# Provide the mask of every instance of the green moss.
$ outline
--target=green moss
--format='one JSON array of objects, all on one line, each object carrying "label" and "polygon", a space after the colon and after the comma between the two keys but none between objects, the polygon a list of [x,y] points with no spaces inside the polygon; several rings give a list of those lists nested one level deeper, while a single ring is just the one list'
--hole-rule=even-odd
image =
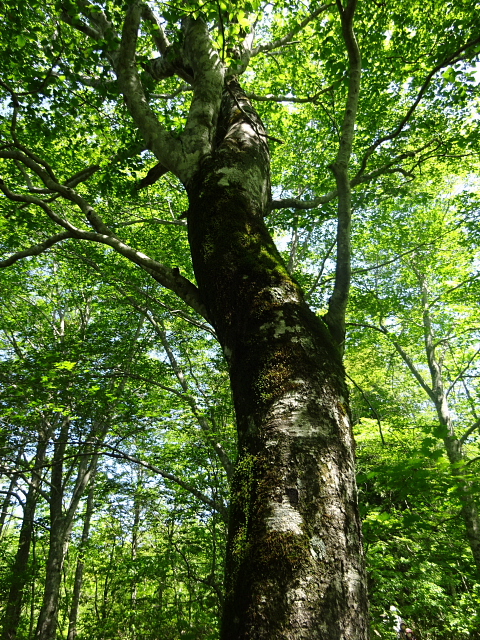
[{"label": "green moss", "polygon": [[254,560],[261,571],[266,571],[270,574],[285,575],[290,573],[300,565],[304,563],[310,559],[309,542],[307,536],[303,535],[298,535],[292,532],[285,532],[273,531],[266,534],[261,544],[256,545],[256,551]]}]

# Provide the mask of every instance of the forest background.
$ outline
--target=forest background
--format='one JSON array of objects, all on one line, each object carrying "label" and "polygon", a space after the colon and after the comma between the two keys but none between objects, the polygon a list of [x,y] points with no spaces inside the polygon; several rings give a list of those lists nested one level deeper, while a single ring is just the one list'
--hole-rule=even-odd
[{"label": "forest background", "polygon": [[[184,185],[163,166],[138,129],[108,64],[109,33],[99,41],[87,29],[100,28],[104,16],[120,26],[125,12],[120,3],[1,3],[1,220],[0,398],[1,414],[0,610],[3,638],[217,639],[225,595],[223,582],[231,476],[238,451],[228,364],[213,327],[179,290],[179,275],[195,282],[187,234],[188,197]],[[339,183],[334,170],[347,120],[354,62],[342,29],[342,11],[354,10],[353,24],[362,56],[359,107],[351,127],[355,137],[347,165],[352,203],[350,294],[346,320],[345,363],[356,443],[357,479],[367,565],[371,637],[394,638],[392,605],[421,638],[466,640],[480,637],[480,532],[469,527],[465,512],[478,513],[480,452],[479,343],[478,64],[479,51],[478,2],[411,3],[307,3],[213,2],[151,3],[152,16],[145,13],[137,55],[149,104],[168,132],[187,128],[193,81],[182,68],[159,79],[149,66],[161,29],[174,42],[186,18],[206,21],[215,50],[226,66],[235,65],[250,104],[237,102],[238,112],[250,123],[258,111],[270,145],[272,197],[265,220],[286,265],[317,317],[326,317],[338,275]],[[47,209],[105,235],[104,221],[114,241],[108,243],[58,230]],[[152,278],[152,265],[114,244],[116,240],[170,269]],[[238,67],[248,41],[256,30],[245,69]],[[38,622],[48,614],[56,623],[48,631]],[[85,203],[92,203],[100,222],[89,219]]]}]

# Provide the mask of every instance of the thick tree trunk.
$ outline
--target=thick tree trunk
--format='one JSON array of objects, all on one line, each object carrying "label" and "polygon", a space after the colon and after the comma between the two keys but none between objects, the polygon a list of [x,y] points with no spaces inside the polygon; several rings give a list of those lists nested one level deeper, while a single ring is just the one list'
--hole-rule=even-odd
[{"label": "thick tree trunk", "polygon": [[367,610],[361,536],[354,475],[353,442],[349,417],[348,398],[340,352],[325,324],[309,310],[295,281],[290,277],[263,221],[269,198],[269,156],[264,128],[237,84],[231,81],[224,92],[216,151],[203,164],[195,179],[188,186],[190,202],[188,221],[193,263],[200,291],[230,366],[230,375],[238,428],[239,457],[233,482],[226,573],[226,597],[221,636],[223,640],[351,640],[364,640],[367,636]]}]

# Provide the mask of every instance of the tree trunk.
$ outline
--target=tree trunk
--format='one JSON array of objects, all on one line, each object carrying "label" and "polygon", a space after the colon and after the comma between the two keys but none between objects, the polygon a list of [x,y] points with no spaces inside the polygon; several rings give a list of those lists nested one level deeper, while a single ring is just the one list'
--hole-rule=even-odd
[{"label": "tree trunk", "polygon": [[355,485],[353,443],[343,366],[338,347],[324,323],[306,306],[300,288],[288,273],[263,221],[270,196],[268,147],[264,127],[236,82],[230,80],[224,91],[218,131],[217,147],[188,186],[190,204],[188,218],[192,258],[199,289],[230,366],[230,375],[237,420],[239,453],[232,489],[226,571],[226,598],[222,626],[222,640],[350,640],[367,638],[367,610],[360,524]]},{"label": "tree trunk", "polygon": [[35,640],[54,640],[56,633],[59,593],[61,583],[63,564],[68,545],[68,535],[63,508],[64,489],[63,480],[63,464],[69,428],[69,419],[65,419],[63,423],[57,440],[55,444],[52,463],[50,501],[50,526],[49,547],[46,566],[46,572],[43,599],[35,634]]},{"label": "tree trunk", "polygon": [[440,401],[435,403],[440,423],[445,430],[444,443],[448,458],[451,465],[451,475],[459,481],[459,490],[458,494],[460,502],[462,506],[461,513],[464,521],[467,539],[473,556],[478,576],[480,577],[480,518],[477,504],[474,498],[472,483],[464,478],[465,470],[462,465],[466,462],[461,443],[456,436],[453,428],[451,416],[447,402],[445,397]]},{"label": "tree trunk", "polygon": [[42,606],[37,624],[35,636],[36,640],[54,640],[56,636],[56,631],[58,612],[58,607],[63,565],[66,553],[68,549],[68,536],[65,535],[63,517],[52,522],[51,527],[49,546],[49,551],[47,561],[45,583]]},{"label": "tree trunk", "polygon": [[[22,522],[16,554],[12,572],[12,580],[5,609],[1,640],[14,640],[20,621],[25,587],[28,581],[28,565],[32,541],[34,533],[34,519],[37,500],[37,490],[42,482],[40,476],[37,472],[33,472],[25,502]],[[46,434],[40,434],[40,440],[38,444],[34,464],[36,468],[41,468],[45,458],[48,440]]]},{"label": "tree trunk", "polygon": [[462,507],[461,513],[464,520],[467,538],[475,563],[478,576],[480,577],[480,519],[477,505],[474,498],[472,483],[463,478],[465,471],[462,464],[466,462],[461,442],[456,435],[447,396],[444,386],[442,368],[436,353],[434,334],[430,313],[429,291],[427,278],[414,269],[421,287],[422,297],[424,337],[425,347],[432,384],[430,395],[434,403],[439,421],[442,428],[444,445],[451,467],[451,474],[460,484],[458,496]]},{"label": "tree trunk", "polygon": [[79,608],[82,586],[83,582],[84,562],[85,549],[88,542],[90,530],[91,518],[93,513],[94,501],[94,485],[92,484],[88,494],[81,539],[79,547],[77,564],[75,573],[72,600],[69,617],[69,624],[67,640],[75,640],[77,633],[77,623]]}]

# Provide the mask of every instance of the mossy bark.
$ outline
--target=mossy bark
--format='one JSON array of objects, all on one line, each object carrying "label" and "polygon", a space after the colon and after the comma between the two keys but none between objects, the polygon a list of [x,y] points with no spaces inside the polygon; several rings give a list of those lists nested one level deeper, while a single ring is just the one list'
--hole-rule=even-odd
[{"label": "mossy bark", "polygon": [[305,304],[300,288],[288,273],[263,221],[269,198],[269,159],[267,139],[261,122],[235,81],[230,81],[224,91],[215,152],[203,162],[202,167],[188,186],[190,202],[188,221],[193,264],[202,298],[228,360],[238,428],[239,458],[233,482],[226,573],[226,599],[222,627],[222,640],[366,639],[367,635],[365,581],[354,475],[353,445],[343,367],[339,350],[325,324]]}]

